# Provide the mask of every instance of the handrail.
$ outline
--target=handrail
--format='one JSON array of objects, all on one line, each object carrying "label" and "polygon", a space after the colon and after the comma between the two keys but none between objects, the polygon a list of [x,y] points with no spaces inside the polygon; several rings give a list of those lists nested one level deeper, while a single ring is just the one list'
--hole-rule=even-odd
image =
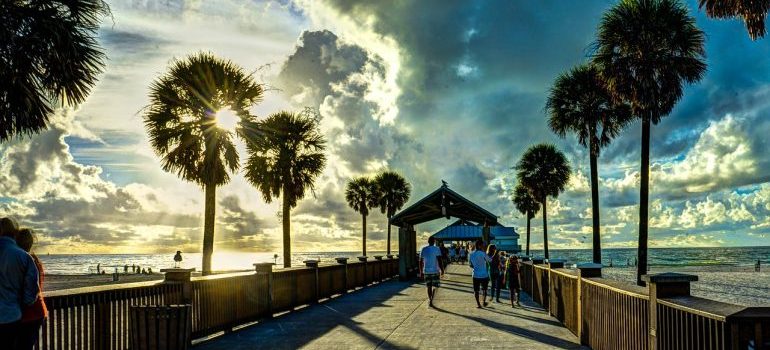
[{"label": "handrail", "polygon": [[602,278],[583,278],[582,281],[586,283],[599,286],[607,289],[613,291],[623,294],[647,300],[649,300],[649,294],[646,294],[641,287],[617,281],[613,281]]},{"label": "handrail", "polygon": [[549,270],[553,273],[556,273],[560,275],[564,276],[568,278],[577,279],[578,277],[576,273],[573,270],[561,268],[556,268],[558,269],[553,269]]},{"label": "handrail", "polygon": [[681,297],[669,298],[657,300],[658,304],[664,305],[672,308],[720,321],[725,321],[731,315],[746,309],[746,307],[712,300],[693,296],[683,296]]}]

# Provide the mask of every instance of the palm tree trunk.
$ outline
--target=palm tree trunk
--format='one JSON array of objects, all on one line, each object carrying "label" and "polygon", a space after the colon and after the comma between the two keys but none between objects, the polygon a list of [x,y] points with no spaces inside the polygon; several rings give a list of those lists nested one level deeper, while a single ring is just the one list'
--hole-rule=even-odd
[{"label": "palm tree trunk", "polygon": [[207,184],[205,187],[205,198],[204,221],[204,232],[202,258],[202,275],[209,275],[212,270],[212,262],[214,233],[215,213],[216,195],[216,186],[212,184]]},{"label": "palm tree trunk", "polygon": [[530,254],[530,234],[531,220],[531,216],[529,212],[525,215],[527,215],[527,221],[526,240],[527,240],[526,247],[526,255],[529,256]]},{"label": "palm tree trunk", "polygon": [[390,222],[390,216],[388,217],[387,232],[387,255],[390,255],[391,253],[391,226],[389,222]]},{"label": "palm tree trunk", "polygon": [[649,152],[651,132],[650,117],[642,117],[642,139],[641,162],[641,173],[640,196],[639,219],[638,266],[637,267],[637,284],[641,286],[645,286],[645,282],[641,280],[641,276],[647,273],[648,228],[648,206],[649,184]]},{"label": "palm tree trunk", "polygon": [[283,249],[284,267],[291,267],[291,254],[290,231],[290,210],[291,210],[287,193],[286,188],[283,188],[283,204],[282,213],[283,235]]},{"label": "palm tree trunk", "polygon": [[362,243],[362,256],[366,256],[366,215],[363,215],[362,213],[363,230]]},{"label": "palm tree trunk", "polygon": [[593,262],[601,264],[601,248],[600,225],[599,199],[598,188],[598,181],[597,148],[596,141],[592,136],[591,140],[590,151],[591,191],[592,199],[593,238]]},{"label": "palm tree trunk", "polygon": [[547,203],[546,205],[547,200],[547,196],[543,196],[542,202],[543,218],[543,229],[544,251],[544,255],[545,259],[549,259],[548,241],[547,236]]}]

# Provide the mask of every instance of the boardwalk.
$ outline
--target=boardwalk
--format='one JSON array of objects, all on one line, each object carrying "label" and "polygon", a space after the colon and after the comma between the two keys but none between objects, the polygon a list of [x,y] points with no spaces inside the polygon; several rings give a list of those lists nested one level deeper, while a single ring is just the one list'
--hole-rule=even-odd
[{"label": "boardwalk", "polygon": [[473,299],[469,267],[462,265],[454,265],[449,268],[435,301],[438,310],[427,307],[425,287],[421,284],[390,281],[284,315],[198,345],[194,349],[199,350],[222,349],[232,350],[245,349],[390,349],[394,348],[409,349],[484,348],[551,349],[581,349],[575,336],[529,299],[523,300],[523,308],[512,309],[508,303],[501,304],[493,303],[486,309],[476,309]]}]

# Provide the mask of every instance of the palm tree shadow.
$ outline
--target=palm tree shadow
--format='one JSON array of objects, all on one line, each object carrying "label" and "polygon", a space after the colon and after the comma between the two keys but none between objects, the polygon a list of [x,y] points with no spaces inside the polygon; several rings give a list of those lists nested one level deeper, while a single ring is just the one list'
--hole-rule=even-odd
[{"label": "palm tree shadow", "polygon": [[518,335],[522,337],[558,348],[563,349],[579,349],[581,345],[571,342],[549,335],[512,325],[500,323],[495,321],[479,317],[457,313],[437,307],[435,307],[435,310],[445,313],[472,320],[480,324],[490,328],[499,330]]}]

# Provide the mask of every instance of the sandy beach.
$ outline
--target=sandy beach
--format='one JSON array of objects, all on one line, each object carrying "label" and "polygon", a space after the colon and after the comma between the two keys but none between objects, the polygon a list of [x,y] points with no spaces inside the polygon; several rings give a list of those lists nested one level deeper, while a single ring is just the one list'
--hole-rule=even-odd
[{"label": "sandy beach", "polygon": [[90,275],[46,275],[44,282],[44,291],[58,290],[85,287],[126,283],[160,280],[164,278],[164,274],[158,274],[146,275],[136,274],[120,275],[119,281],[113,281],[111,274],[100,275],[92,274]]},{"label": "sandy beach", "polygon": [[[661,269],[653,267],[649,273],[676,272],[697,275],[699,280],[691,285],[691,294],[696,296],[744,306],[770,306],[770,268],[760,272],[754,272],[753,268],[724,266],[702,267],[680,267],[676,268],[668,267]],[[602,272],[604,277],[612,279],[635,283],[635,268],[618,267],[616,268],[604,268]]]}]

